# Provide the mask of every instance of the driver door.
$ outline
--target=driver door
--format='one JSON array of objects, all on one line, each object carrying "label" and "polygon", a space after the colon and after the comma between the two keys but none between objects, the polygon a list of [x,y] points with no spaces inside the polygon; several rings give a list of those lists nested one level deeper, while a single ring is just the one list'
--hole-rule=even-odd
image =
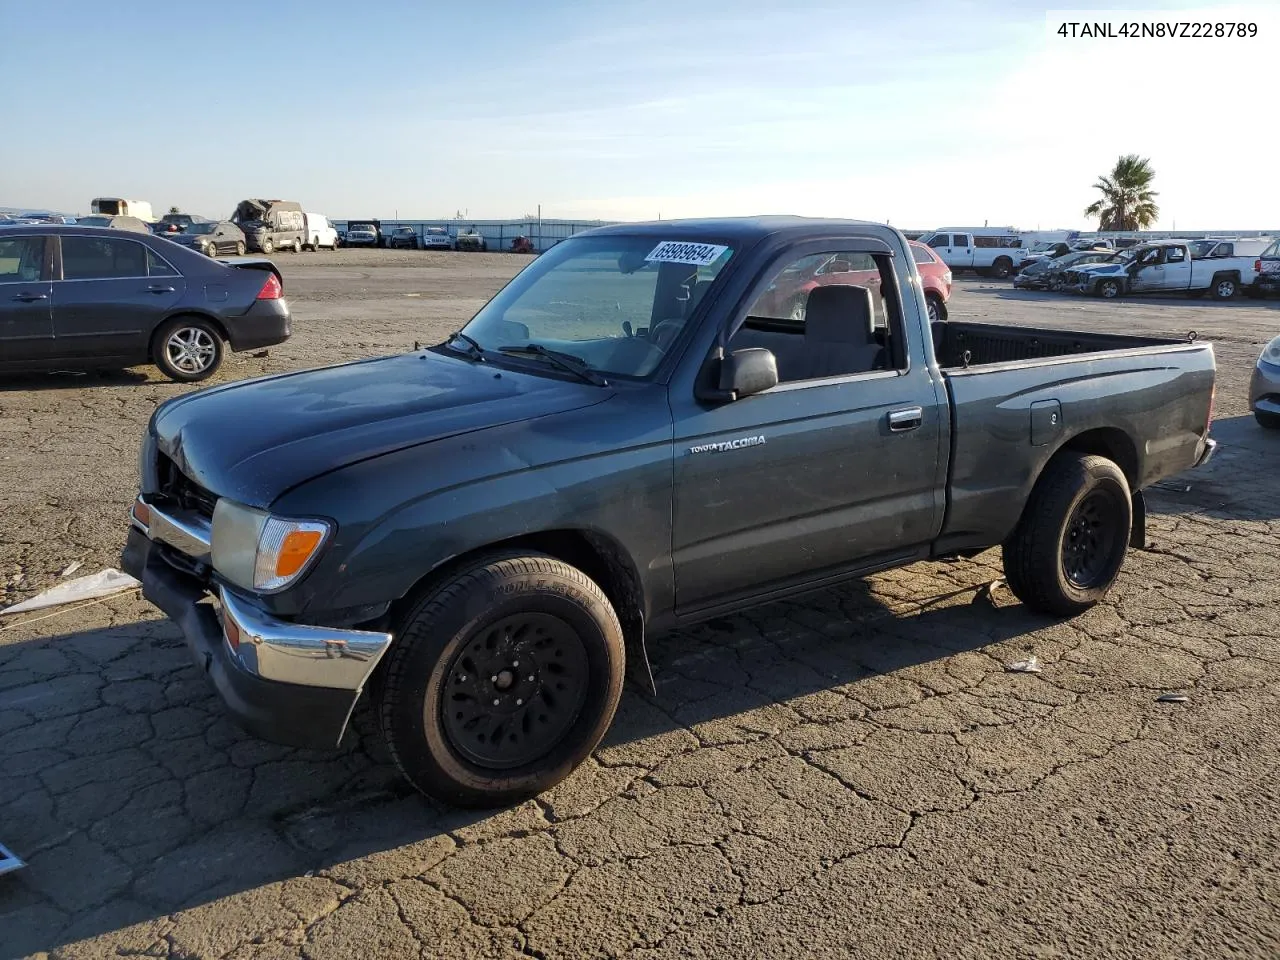
[{"label": "driver door", "polygon": [[1164,253],[1161,248],[1146,252],[1134,266],[1130,281],[1130,288],[1136,292],[1146,292],[1164,289],[1165,285],[1165,278]]}]

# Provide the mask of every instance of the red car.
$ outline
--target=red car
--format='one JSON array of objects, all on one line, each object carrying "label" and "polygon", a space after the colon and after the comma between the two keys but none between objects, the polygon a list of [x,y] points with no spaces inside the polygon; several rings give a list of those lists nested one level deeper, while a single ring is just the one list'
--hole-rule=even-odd
[{"label": "red car", "polygon": [[915,241],[908,241],[920,275],[925,295],[930,321],[945,321],[947,317],[946,305],[950,297],[952,286],[952,275],[950,269],[929,246]]},{"label": "red car", "polygon": [[877,291],[880,283],[880,275],[869,255],[859,254],[844,255],[830,254],[817,254],[794,262],[776,278],[756,308],[761,315],[802,321],[809,293],[815,288],[837,283],[867,286]]}]

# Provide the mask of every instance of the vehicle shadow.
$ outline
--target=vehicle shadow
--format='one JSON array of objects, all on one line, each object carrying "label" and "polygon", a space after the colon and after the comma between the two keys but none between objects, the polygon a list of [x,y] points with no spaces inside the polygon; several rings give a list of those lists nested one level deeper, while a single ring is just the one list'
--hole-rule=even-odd
[{"label": "vehicle shadow", "polygon": [[1199,514],[1214,518],[1261,521],[1280,519],[1280,485],[1275,481],[1280,469],[1280,432],[1262,428],[1250,414],[1214,421],[1209,435],[1220,443],[1216,454],[1208,464],[1155,485],[1147,491],[1148,510],[1153,514]]},{"label": "vehicle shadow", "polygon": [[0,392],[75,389],[98,386],[107,387],[137,386],[148,382],[149,378],[145,369],[112,369],[54,370],[50,371],[8,374],[0,381]]},{"label": "vehicle shadow", "polygon": [[[0,840],[29,862],[26,868],[0,880],[0,920],[6,956],[48,950],[317,870],[352,884],[425,870],[461,837],[472,839],[581,816],[623,791],[662,760],[710,743],[748,742],[769,736],[761,722],[802,723],[814,711],[861,716],[876,684],[899,683],[892,675],[962,652],[1017,638],[1050,623],[1007,599],[996,605],[978,590],[986,572],[978,565],[933,565],[924,574],[941,587],[934,599],[909,604],[890,597],[908,592],[893,582],[856,583],[707,623],[659,638],[651,645],[657,695],[629,684],[611,731],[591,764],[540,799],[509,810],[480,812],[451,809],[419,797],[404,784],[378,742],[369,710],[357,710],[355,729],[336,753],[306,752],[254,740],[229,723],[171,623],[157,619],[0,648]],[[949,569],[974,586],[947,587]]]}]

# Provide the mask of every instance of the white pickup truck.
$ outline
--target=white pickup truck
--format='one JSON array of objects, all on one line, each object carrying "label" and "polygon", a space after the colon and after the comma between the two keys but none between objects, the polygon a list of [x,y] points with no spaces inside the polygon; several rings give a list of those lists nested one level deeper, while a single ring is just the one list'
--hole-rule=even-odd
[{"label": "white pickup truck", "polygon": [[1011,276],[1014,271],[1028,256],[1028,250],[1025,243],[1018,234],[1011,232],[1002,233],[994,231],[975,232],[947,229],[940,230],[921,238],[921,242],[931,247],[952,270],[972,269],[981,274],[988,274],[1002,279]]},{"label": "white pickup truck", "polygon": [[1198,297],[1208,290],[1215,299],[1231,299],[1242,289],[1252,283],[1255,275],[1255,258],[1247,256],[1194,256],[1200,251],[1181,241],[1158,241],[1132,247],[1122,253],[1118,261],[1084,266],[1067,272],[1064,278],[1064,290],[1110,299],[1129,294],[1148,293],[1180,293]]}]

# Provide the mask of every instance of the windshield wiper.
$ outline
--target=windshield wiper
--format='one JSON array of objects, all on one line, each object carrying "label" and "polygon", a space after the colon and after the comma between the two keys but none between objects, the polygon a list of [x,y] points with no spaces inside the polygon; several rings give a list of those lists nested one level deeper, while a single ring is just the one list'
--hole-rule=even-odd
[{"label": "windshield wiper", "polygon": [[608,381],[597,373],[589,368],[581,358],[557,351],[550,350],[538,343],[499,346],[497,350],[503,353],[541,357],[547,359],[555,365],[577,376],[588,383],[599,386],[608,386]]},{"label": "windshield wiper", "polygon": [[[468,335],[460,331],[456,331],[449,336],[444,345],[455,352],[461,353],[474,361],[483,362],[485,358],[483,349],[479,343]],[[459,350],[454,345],[455,341],[461,341],[466,345],[464,349]]]}]

